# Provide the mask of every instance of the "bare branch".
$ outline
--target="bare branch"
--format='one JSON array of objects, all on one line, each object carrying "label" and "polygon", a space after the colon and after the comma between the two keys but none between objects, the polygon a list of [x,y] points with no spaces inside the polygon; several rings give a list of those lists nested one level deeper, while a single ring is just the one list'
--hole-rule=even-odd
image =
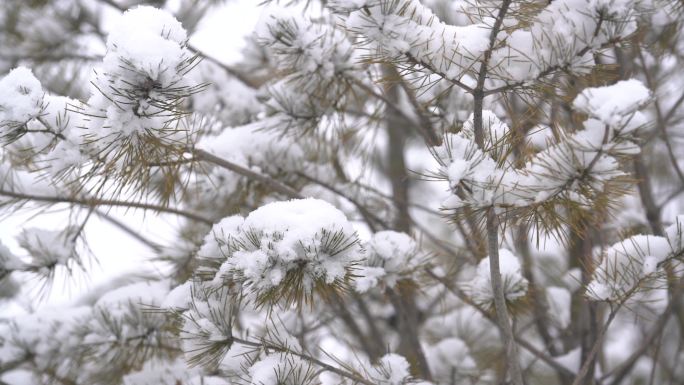
[{"label": "bare branch", "polygon": [[31,201],[56,204],[57,203],[68,203],[86,207],[107,206],[123,207],[132,208],[136,208],[158,212],[172,214],[187,218],[198,222],[202,222],[208,224],[213,224],[213,221],[200,215],[169,207],[161,206],[149,203],[118,200],[113,200],[93,198],[66,197],[54,196],[45,196],[4,190],[0,189],[0,196],[5,196],[17,200]]}]

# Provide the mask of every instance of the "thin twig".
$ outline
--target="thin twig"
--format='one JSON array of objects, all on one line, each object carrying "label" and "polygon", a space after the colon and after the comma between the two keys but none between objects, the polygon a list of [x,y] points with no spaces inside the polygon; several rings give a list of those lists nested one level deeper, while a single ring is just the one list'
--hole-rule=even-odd
[{"label": "thin twig", "polygon": [[[426,268],[425,272],[431,277],[442,284],[448,290],[455,295],[462,301],[475,309],[489,321],[493,324],[497,325],[496,319],[486,310],[474,302],[461,290],[456,287],[444,277],[441,277],[435,273],[430,268]],[[533,345],[522,338],[516,335],[515,340],[524,348],[538,358],[556,370],[560,376],[574,377],[575,373],[574,373],[543,352],[533,346]]]},{"label": "thin twig", "polygon": [[213,224],[213,221],[198,214],[193,213],[170,207],[162,206],[149,203],[118,200],[113,200],[93,198],[66,197],[60,196],[45,196],[5,190],[0,189],[0,195],[18,200],[23,200],[50,203],[67,203],[74,204],[86,207],[103,206],[109,206],[133,208],[138,208],[163,213],[178,215],[192,220],[209,224]]},{"label": "thin twig", "polygon": [[[188,43],[187,48],[193,53],[208,61],[209,61],[223,69],[225,72],[234,77],[249,88],[255,89],[259,87],[257,83],[251,80],[237,70],[222,62],[218,59],[199,49],[195,46]],[[99,1],[112,7],[124,13],[127,9],[112,0],[99,0]]]},{"label": "thin twig", "polygon": [[[499,263],[499,250],[498,232],[499,220],[494,208],[487,209],[486,221],[491,282],[497,319],[507,357],[507,370],[514,385],[524,385],[519,356],[511,323],[506,306],[506,302]],[[512,0],[504,0],[501,4],[489,37],[489,45],[484,54],[480,67],[477,80],[477,85],[472,92],[474,104],[473,119],[473,125],[475,140],[479,148],[485,152],[483,121],[483,103],[485,95],[484,89],[489,63],[496,41],[497,36],[503,24],[504,19]]]},{"label": "thin twig", "polygon": [[212,154],[204,150],[195,148],[189,148],[188,152],[192,154],[194,159],[202,161],[206,161],[244,176],[258,182],[262,183],[277,192],[294,199],[302,199],[303,196],[290,187],[268,176],[261,174]]},{"label": "thin twig", "polygon": [[290,354],[320,367],[326,370],[341,376],[365,385],[377,385],[372,382],[353,373],[346,371],[323,362],[318,359],[306,354],[298,352],[273,344],[266,342],[267,341],[259,342],[250,341],[231,336],[231,340],[240,344],[253,347],[276,351],[286,354]]}]

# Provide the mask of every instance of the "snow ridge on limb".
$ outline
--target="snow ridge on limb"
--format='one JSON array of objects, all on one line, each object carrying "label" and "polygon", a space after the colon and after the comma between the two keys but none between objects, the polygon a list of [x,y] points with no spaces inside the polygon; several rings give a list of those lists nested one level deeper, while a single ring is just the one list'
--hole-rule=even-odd
[{"label": "snow ridge on limb", "polygon": [[575,98],[574,107],[589,118],[583,122],[584,129],[571,134],[565,134],[556,141],[532,156],[521,166],[515,166],[508,157],[509,150],[501,144],[506,142],[506,129],[493,117],[488,118],[488,127],[498,127],[486,129],[486,141],[485,152],[478,148],[468,128],[471,124],[469,119],[460,133],[446,135],[442,146],[434,149],[435,157],[442,167],[434,176],[449,181],[453,195],[444,202],[444,207],[452,211],[465,208],[482,209],[493,206],[502,212],[508,212],[522,218],[537,218],[534,223],[544,223],[545,227],[552,228],[562,224],[563,220],[551,220],[559,212],[575,213],[580,215],[605,197],[609,190],[618,189],[622,180],[627,174],[622,170],[620,160],[638,153],[635,135],[639,128],[644,128],[646,120],[638,110],[650,101],[651,93],[638,80],[628,80],[604,87],[588,88]]}]

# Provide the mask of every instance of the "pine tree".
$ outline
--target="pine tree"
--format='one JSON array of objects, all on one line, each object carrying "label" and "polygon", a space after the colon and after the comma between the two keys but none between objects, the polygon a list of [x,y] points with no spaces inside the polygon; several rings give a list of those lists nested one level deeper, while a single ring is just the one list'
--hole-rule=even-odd
[{"label": "pine tree", "polygon": [[[0,243],[0,309],[21,308],[0,317],[0,384],[250,385],[653,384],[680,383],[684,368],[684,215],[681,211],[684,174],[681,166],[684,92],[684,7],[677,0],[321,0],[263,1],[261,16],[236,65],[228,65],[194,46],[190,39],[204,18],[225,2],[193,0],[5,0],[0,7],[0,210],[6,218],[25,211],[39,217],[56,209],[67,210],[69,219],[60,227],[22,227],[12,249]],[[88,293],[67,306],[38,305],[57,279],[87,277],[98,256],[90,252],[86,240],[94,217],[105,219],[154,252],[154,272],[89,283]],[[149,222],[162,215],[178,219],[176,231],[160,240],[135,230],[113,213],[143,212]]]}]

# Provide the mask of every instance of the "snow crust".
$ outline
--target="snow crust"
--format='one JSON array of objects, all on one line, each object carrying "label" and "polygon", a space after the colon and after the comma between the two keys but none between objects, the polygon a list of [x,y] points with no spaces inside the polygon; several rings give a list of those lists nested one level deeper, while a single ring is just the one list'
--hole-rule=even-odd
[{"label": "snow crust", "polygon": [[356,290],[363,293],[380,284],[381,282],[388,287],[394,287],[397,281],[403,273],[407,273],[417,266],[417,262],[418,247],[415,241],[407,234],[393,231],[381,231],[374,234],[369,243],[366,259],[356,273],[355,286]]},{"label": "snow crust", "polygon": [[184,77],[185,72],[183,68],[191,56],[186,46],[187,34],[180,23],[168,12],[148,6],[139,6],[125,12],[113,25],[106,44],[107,50],[100,69],[96,70],[93,80],[94,88],[87,105],[96,110],[95,116],[102,116],[102,119],[91,119],[90,128],[100,136],[112,140],[120,136],[141,135],[156,130],[167,129],[166,124],[170,120],[174,101],[183,95],[171,89],[180,90],[191,85]]},{"label": "snow crust", "polygon": [[76,238],[78,227],[72,226],[61,230],[49,230],[37,228],[28,228],[23,230],[18,237],[18,241],[21,247],[28,251],[32,260],[31,264],[38,268],[45,269],[50,269],[57,265],[67,265],[70,261],[78,258],[76,247]]},{"label": "snow crust", "polygon": [[354,228],[342,212],[325,201],[310,198],[305,199],[276,202],[264,205],[251,213],[241,221],[241,217],[232,217],[223,221],[215,227],[213,233],[216,238],[207,242],[200,251],[203,256],[220,250],[223,256],[228,257],[221,269],[235,273],[249,284],[252,290],[260,291],[278,287],[289,272],[299,271],[303,273],[303,288],[310,291],[315,281],[321,281],[330,284],[345,277],[349,268],[359,259],[362,253]]},{"label": "snow crust", "polygon": [[389,57],[409,57],[434,69],[450,79],[459,80],[489,46],[489,31],[485,24],[474,24],[466,26],[455,26],[444,23],[427,7],[417,0],[405,0],[389,5],[371,1],[335,2],[331,6],[339,11],[351,12],[345,21],[348,29],[364,37],[374,44],[376,50]]},{"label": "snow crust", "polygon": [[611,86],[597,87],[584,89],[575,99],[572,106],[577,110],[585,113],[599,120],[605,124],[614,127],[619,127],[625,124],[627,119],[631,119],[632,115],[640,108],[651,99],[652,95],[649,89],[644,86],[639,80],[633,79],[619,81]]},{"label": "snow crust", "polygon": [[591,282],[587,288],[587,295],[594,300],[603,301],[615,301],[634,294],[640,285],[652,279],[657,271],[662,271],[663,267],[661,263],[678,251],[673,246],[667,238],[653,235],[635,235],[612,245],[600,255],[600,263]]},{"label": "snow crust", "polygon": [[[504,294],[506,300],[513,301],[526,295],[528,283],[526,279],[522,276],[520,263],[517,257],[510,251],[506,249],[499,249],[499,255],[500,269]],[[465,286],[472,300],[480,305],[491,306],[494,300],[494,295],[492,290],[492,286],[490,268],[490,257],[487,257],[478,264],[475,277]]]},{"label": "snow crust", "polygon": [[40,82],[36,79],[31,70],[25,67],[16,67],[0,80],[0,118],[0,136],[4,135],[9,126],[24,124],[40,115],[43,102],[43,97],[44,93]]}]

